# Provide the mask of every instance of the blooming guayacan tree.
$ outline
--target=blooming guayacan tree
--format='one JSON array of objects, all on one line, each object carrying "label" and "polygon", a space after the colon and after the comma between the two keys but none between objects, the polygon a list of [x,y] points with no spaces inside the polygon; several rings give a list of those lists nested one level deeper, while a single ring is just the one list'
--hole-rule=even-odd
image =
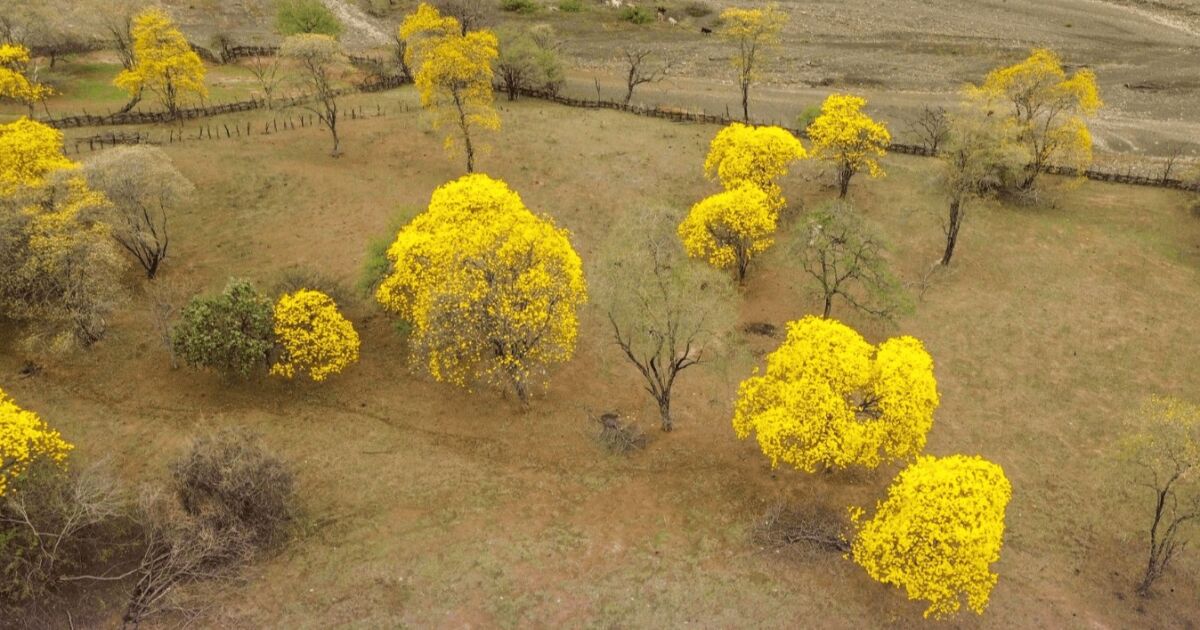
[{"label": "blooming guayacan tree", "polygon": [[745,9],[734,7],[726,8],[720,15],[722,26],[718,32],[720,36],[737,47],[736,54],[731,58],[736,70],[741,93],[744,121],[749,122],[748,100],[751,85],[758,79],[765,55],[780,44],[780,34],[787,21],[787,15],[773,3],[761,9]]},{"label": "blooming guayacan tree", "polygon": [[776,180],[786,174],[791,164],[807,156],[801,142],[790,132],[778,127],[754,127],[738,123],[734,123],[718,132],[712,141],[705,163],[705,173],[711,179],[716,179],[729,191],[745,183],[751,183],[766,192],[773,208],[779,210],[786,204]]},{"label": "blooming guayacan tree", "polygon": [[202,60],[191,48],[185,37],[171,18],[160,9],[152,7],[144,10],[134,18],[131,30],[134,63],[132,68],[122,71],[114,80],[114,85],[127,91],[131,97],[136,97],[145,91],[155,94],[166,109],[172,114],[177,114],[181,102],[188,97],[204,97],[208,94],[204,82],[206,71]]},{"label": "blooming guayacan tree", "polygon": [[735,268],[739,283],[744,282],[750,262],[773,244],[778,216],[767,193],[753,184],[745,183],[735,188],[709,197],[695,204],[678,228],[678,234],[689,256],[704,259],[717,268]]},{"label": "blooming guayacan tree", "polygon": [[588,300],[581,261],[570,242],[568,232],[555,226],[551,219],[533,214],[504,182],[482,175],[468,175],[440,187],[433,193],[428,209],[400,230],[388,253],[392,271],[375,292],[383,308],[400,315],[413,326],[414,359],[424,362],[433,378],[465,387],[471,381],[512,388],[523,402],[527,401],[531,386],[542,380],[551,365],[566,361],[573,355],[578,333],[577,311]]},{"label": "blooming guayacan tree", "polygon": [[23,46],[14,44],[0,44],[0,99],[10,99],[24,104],[29,108],[30,116],[33,116],[33,108],[36,103],[41,102],[54,93],[50,87],[38,83],[35,79],[31,80],[26,74],[30,58],[30,51]]},{"label": "blooming guayacan tree", "polygon": [[837,321],[810,316],[788,325],[788,335],[782,346],[767,357],[767,370],[740,383],[732,426],[741,440],[754,432],[762,452],[776,465],[781,461],[805,471],[856,466],[872,469],[886,462],[911,460],[922,452],[939,400],[931,358],[918,339],[906,336],[890,339],[874,348],[852,329]]},{"label": "blooming guayacan tree", "polygon": [[890,133],[884,125],[873,120],[861,111],[867,102],[864,98],[843,94],[831,94],[822,105],[821,113],[809,126],[807,130],[812,143],[812,156],[833,163],[837,171],[840,199],[847,195],[849,183],[854,174],[865,168],[872,178],[885,175],[876,158],[884,156],[891,141]]},{"label": "blooming guayacan tree", "polygon": [[[945,618],[957,613],[964,595],[969,608],[980,615],[985,610],[998,577],[989,567],[998,560],[1003,540],[1005,511],[1013,490],[1001,467],[982,458],[955,455],[943,458],[921,457],[899,474],[889,489],[887,499],[879,503],[872,518],[858,525],[858,532],[852,544],[851,555],[875,580],[905,589],[910,599],[929,601],[925,617]],[[852,517],[857,523],[862,515],[862,509],[852,509]]]},{"label": "blooming guayacan tree", "polygon": [[103,195],[89,189],[84,179],[75,173],[76,165],[62,154],[62,133],[39,123],[24,119],[0,127],[0,315],[29,325],[29,339],[50,338],[54,347],[66,348],[73,338],[85,345],[98,340],[105,329],[105,317],[120,296],[123,262],[111,237],[110,227],[104,220],[109,204]]},{"label": "blooming guayacan tree", "polygon": [[22,409],[0,389],[0,497],[4,496],[13,483],[36,462],[44,459],[61,465],[73,447],[60,436],[59,432],[49,427],[36,413]]},{"label": "blooming guayacan tree", "polygon": [[274,334],[281,351],[278,359],[271,369],[271,374],[291,379],[298,374],[307,374],[313,381],[321,382],[331,375],[340,373],[359,359],[360,339],[351,322],[342,315],[333,299],[321,291],[303,289],[280,297],[274,308]]},{"label": "blooming guayacan tree", "polygon": [[982,101],[992,107],[1009,109],[1009,115],[1018,127],[1018,135],[1029,151],[1031,162],[1018,185],[1021,190],[1031,189],[1039,175],[1052,164],[1074,167],[1081,173],[1092,163],[1092,138],[1086,122],[1102,106],[1094,72],[1084,68],[1068,77],[1058,56],[1050,50],[1036,48],[1027,59],[1019,63],[989,72],[982,85],[967,87],[967,98]]},{"label": "blooming guayacan tree", "polygon": [[463,144],[468,173],[473,172],[476,148],[471,134],[475,129],[496,130],[500,128],[500,119],[493,106],[494,96],[492,84],[494,75],[493,65],[499,56],[497,36],[486,30],[462,33],[456,19],[441,15],[437,10],[422,3],[414,14],[408,16],[400,28],[400,36],[409,43],[405,55],[411,65],[417,68],[414,79],[420,94],[422,106],[432,113],[434,129],[452,128],[457,132],[446,134],[444,141],[447,150],[453,150],[460,139]]}]

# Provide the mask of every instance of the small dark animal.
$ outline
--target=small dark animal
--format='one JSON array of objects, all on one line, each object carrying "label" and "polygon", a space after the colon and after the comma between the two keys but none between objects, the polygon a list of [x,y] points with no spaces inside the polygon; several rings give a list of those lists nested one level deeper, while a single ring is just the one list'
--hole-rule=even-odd
[{"label": "small dark animal", "polygon": [[700,31],[701,31],[702,34],[707,35],[712,34],[712,29],[707,27],[701,27]]}]

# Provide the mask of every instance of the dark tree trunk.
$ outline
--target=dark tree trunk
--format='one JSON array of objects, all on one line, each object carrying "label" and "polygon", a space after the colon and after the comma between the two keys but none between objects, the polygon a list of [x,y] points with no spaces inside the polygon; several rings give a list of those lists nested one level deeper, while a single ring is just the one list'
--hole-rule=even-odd
[{"label": "dark tree trunk", "polygon": [[824,300],[823,318],[827,318],[826,319],[830,317],[832,305],[833,294],[826,294]]},{"label": "dark tree trunk", "polygon": [[956,245],[962,218],[961,203],[961,199],[955,199],[951,201],[950,208],[949,225],[947,231],[947,236],[946,247],[941,262],[943,266],[949,265]]},{"label": "dark tree trunk", "polygon": [[748,124],[750,120],[748,108],[748,97],[750,85],[748,82],[742,82],[742,105],[744,121]]},{"label": "dark tree trunk", "polygon": [[670,414],[670,394],[669,390],[662,393],[658,400],[658,404],[661,422],[661,428],[663,432],[671,432],[673,428],[673,423]]},{"label": "dark tree trunk", "polygon": [[852,172],[849,168],[843,165],[839,172],[839,199],[843,199],[847,196],[849,183],[850,183]]}]

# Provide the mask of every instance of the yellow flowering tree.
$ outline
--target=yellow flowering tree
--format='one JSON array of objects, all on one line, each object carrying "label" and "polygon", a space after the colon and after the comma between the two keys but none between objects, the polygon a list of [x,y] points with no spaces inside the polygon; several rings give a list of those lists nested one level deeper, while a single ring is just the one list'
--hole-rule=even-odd
[{"label": "yellow flowering tree", "polygon": [[163,10],[153,7],[144,10],[134,18],[131,30],[134,63],[132,67],[121,72],[114,80],[114,85],[128,92],[131,97],[136,97],[146,90],[156,95],[164,107],[173,115],[177,114],[181,102],[188,97],[207,97],[207,89],[204,83],[206,71],[202,60],[191,48],[185,37],[171,18]]},{"label": "yellow flowering tree", "polygon": [[706,198],[693,206],[688,215],[679,225],[677,232],[689,256],[706,260],[715,267],[723,269],[731,267],[735,269],[739,283],[744,282],[750,262],[773,244],[778,216],[767,193],[754,184],[744,183],[737,187]]},{"label": "yellow flowering tree", "polygon": [[422,1],[413,13],[407,15],[398,29],[398,41],[404,43],[402,58],[408,68],[419,68],[431,48],[441,39],[456,36],[465,36],[466,32],[462,31],[460,22],[453,16],[443,14],[435,7]]},{"label": "yellow flowering tree", "polygon": [[75,339],[85,344],[98,340],[105,327],[105,317],[120,296],[120,278],[124,265],[105,219],[109,204],[103,195],[89,189],[83,177],[73,172],[77,166],[62,154],[62,133],[29,119],[22,119],[0,127],[0,314],[40,329],[54,338],[54,345],[65,348],[72,332]]},{"label": "yellow flowering tree", "polygon": [[442,15],[434,8],[422,3],[415,12],[407,17],[400,27],[400,36],[407,42],[406,63],[417,68],[414,79],[420,94],[422,106],[432,114],[434,129],[452,128],[456,133],[447,133],[444,140],[446,150],[453,150],[461,140],[465,153],[468,174],[473,172],[476,149],[472,135],[474,130],[497,130],[500,126],[500,119],[494,107],[493,66],[499,56],[498,39],[492,32],[485,30],[463,33],[456,18]]},{"label": "yellow flowering tree", "polygon": [[846,196],[851,177],[865,168],[872,177],[880,177],[885,174],[875,158],[884,156],[891,141],[891,136],[886,126],[873,120],[861,111],[867,101],[860,97],[842,94],[831,94],[823,103],[820,115],[806,128],[812,143],[812,157],[833,163],[837,171],[840,199]]},{"label": "yellow flowering tree", "polygon": [[551,365],[567,361],[574,353],[578,332],[578,309],[588,300],[581,261],[570,242],[568,232],[555,226],[551,219],[533,214],[504,182],[482,175],[468,175],[440,187],[433,193],[428,209],[400,230],[388,253],[392,271],[376,290],[376,298],[384,308],[399,315],[411,324],[414,359],[424,363],[433,378],[466,387],[471,380],[502,387],[512,387],[523,402],[527,401],[531,387],[544,379]]},{"label": "yellow flowering tree", "polygon": [[324,381],[328,376],[340,373],[359,359],[360,339],[351,322],[344,317],[331,297],[320,291],[304,289],[280,297],[274,308],[274,332],[281,354],[270,370],[271,374],[291,379],[298,374],[306,374],[315,382]]},{"label": "yellow flowering tree", "polygon": [[761,9],[747,9],[732,7],[725,9],[720,15],[722,26],[717,32],[721,37],[736,46],[737,51],[731,60],[736,70],[742,99],[743,117],[746,122],[750,121],[748,105],[750,87],[759,77],[761,65],[766,55],[780,43],[780,35],[788,20],[787,15],[773,3]]},{"label": "yellow flowering tree", "polygon": [[791,132],[778,127],[754,127],[738,123],[734,123],[719,132],[713,139],[704,165],[706,175],[711,179],[717,180],[729,191],[745,183],[751,183],[766,192],[773,208],[777,210],[782,209],[786,202],[776,181],[787,173],[791,164],[808,156],[801,143]]},{"label": "yellow flowering tree", "polygon": [[62,465],[73,446],[64,440],[58,432],[47,425],[36,413],[22,409],[0,389],[0,497],[3,497],[16,480],[36,462],[43,459]]},{"label": "yellow flowering tree", "polygon": [[25,104],[28,108],[32,117],[34,105],[53,95],[53,90],[49,87],[38,83],[35,79],[31,80],[27,75],[27,69],[30,62],[30,53],[28,49],[18,44],[0,44],[0,99],[9,99]]},{"label": "yellow flowering tree", "polygon": [[872,469],[886,462],[911,460],[922,452],[939,400],[931,358],[918,339],[906,336],[890,339],[874,348],[852,329],[837,321],[810,316],[788,324],[788,335],[782,346],[768,356],[766,370],[740,383],[732,426],[740,440],[754,433],[762,451],[775,466],[782,462],[808,472],[857,466]]},{"label": "yellow flowering tree", "polygon": [[1005,511],[1012,494],[1012,488],[1001,467],[978,456],[953,455],[941,458],[923,456],[900,473],[889,489],[887,499],[879,503],[872,518],[860,524],[862,509],[852,509],[852,516],[858,526],[850,555],[874,580],[906,589],[909,599],[929,601],[924,617],[947,618],[957,613],[965,596],[968,607],[978,614],[983,614],[998,577],[989,567],[998,560],[1003,541]]},{"label": "yellow flowering tree", "polygon": [[1009,109],[1009,115],[1018,127],[1018,137],[1027,147],[1032,160],[1018,186],[1022,190],[1031,190],[1038,176],[1049,166],[1055,164],[1076,168],[1081,174],[1092,162],[1092,138],[1086,122],[1102,107],[1094,72],[1084,68],[1068,77],[1057,54],[1047,49],[1035,49],[1027,59],[1014,65],[994,70],[987,75],[982,85],[967,87],[967,99],[979,100],[991,107]]},{"label": "yellow flowering tree", "polygon": [[0,196],[9,196],[22,187],[36,187],[43,184],[47,175],[55,171],[74,168],[75,164],[62,154],[63,136],[61,132],[48,126],[25,117],[8,124],[0,125]]}]

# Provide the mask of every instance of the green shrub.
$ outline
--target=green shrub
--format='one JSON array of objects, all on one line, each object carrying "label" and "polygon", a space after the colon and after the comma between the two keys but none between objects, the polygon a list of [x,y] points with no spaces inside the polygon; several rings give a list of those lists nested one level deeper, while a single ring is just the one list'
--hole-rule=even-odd
[{"label": "green shrub", "polygon": [[821,110],[819,106],[807,106],[797,118],[797,125],[799,129],[806,130],[808,126],[820,116]]},{"label": "green shrub", "polygon": [[273,346],[273,306],[271,301],[257,292],[249,282],[242,280],[231,280],[220,295],[194,297],[183,311],[181,319],[172,330],[172,344],[176,354],[190,366],[213,369],[227,375],[249,376],[252,372],[266,367],[268,354]]},{"label": "green shrub", "polygon": [[687,15],[694,18],[701,18],[712,14],[713,10],[711,6],[705,2],[697,0],[697,1],[688,2],[684,7],[683,12]]},{"label": "green shrub", "polygon": [[535,12],[540,8],[538,4],[535,0],[501,0],[500,6],[503,11],[530,14]]},{"label": "green shrub", "polygon": [[575,13],[582,12],[584,7],[582,0],[562,0],[557,7],[563,12],[570,13]]},{"label": "green shrub", "polygon": [[647,10],[641,7],[624,6],[619,15],[620,19],[629,22],[640,25],[648,23],[655,19],[654,15]]},{"label": "green shrub", "polygon": [[365,296],[373,299],[374,292],[391,271],[391,263],[387,257],[387,250],[394,241],[399,230],[421,211],[416,208],[406,207],[399,210],[390,220],[386,232],[370,239],[367,245],[367,254],[361,270],[357,285],[357,289]]},{"label": "green shrub", "polygon": [[278,0],[276,6],[276,28],[281,35],[288,36],[299,34],[322,34],[337,37],[342,31],[342,25],[333,13],[319,0]]}]

